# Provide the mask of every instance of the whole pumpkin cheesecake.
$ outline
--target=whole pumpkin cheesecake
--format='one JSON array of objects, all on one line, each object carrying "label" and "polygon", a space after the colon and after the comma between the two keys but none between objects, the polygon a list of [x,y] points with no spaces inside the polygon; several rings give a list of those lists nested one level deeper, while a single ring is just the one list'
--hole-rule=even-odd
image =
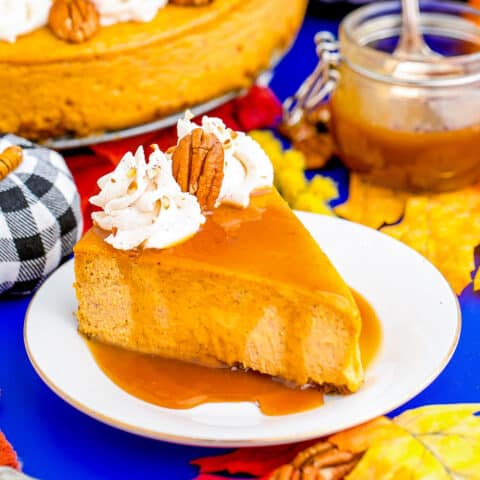
[{"label": "whole pumpkin cheesecake", "polygon": [[142,124],[252,84],[257,75],[290,45],[303,18],[307,0],[271,0],[259,2],[255,0],[175,0],[185,5],[167,4],[167,0],[54,0],[20,0],[12,6],[11,2],[0,2],[0,132],[18,133],[35,140],[67,134],[80,136]]},{"label": "whole pumpkin cheesecake", "polygon": [[185,118],[178,124],[179,142],[165,154],[155,147],[147,163],[142,149],[126,155],[113,172],[99,180],[100,193],[90,200],[103,209],[93,214],[94,226],[75,247],[75,267],[79,330],[88,337],[131,350],[207,365],[220,362],[228,366],[239,366],[284,379],[297,385],[316,384],[327,391],[354,392],[364,380],[359,351],[360,315],[350,290],[317,244],[272,186],[273,172],[269,160],[256,142],[244,134],[226,129],[221,120],[204,117],[201,127]]}]

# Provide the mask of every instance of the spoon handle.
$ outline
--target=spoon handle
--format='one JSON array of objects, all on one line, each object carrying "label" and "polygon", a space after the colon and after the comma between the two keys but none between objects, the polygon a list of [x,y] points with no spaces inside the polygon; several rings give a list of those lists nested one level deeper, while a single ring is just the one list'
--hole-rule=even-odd
[{"label": "spoon handle", "polygon": [[396,49],[396,54],[420,54],[425,53],[429,50],[423,39],[419,26],[420,14],[419,4],[418,0],[402,0],[402,23],[399,43]]}]

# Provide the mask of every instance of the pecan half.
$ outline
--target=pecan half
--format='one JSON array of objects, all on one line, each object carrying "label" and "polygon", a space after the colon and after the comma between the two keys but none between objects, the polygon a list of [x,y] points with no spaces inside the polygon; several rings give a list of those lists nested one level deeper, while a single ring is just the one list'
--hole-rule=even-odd
[{"label": "pecan half", "polygon": [[99,29],[100,16],[94,3],[90,0],[55,0],[50,10],[48,22],[51,30],[58,38],[74,43],[80,43],[85,41],[92,37]]},{"label": "pecan half", "polygon": [[201,207],[205,211],[212,210],[218,197],[222,183],[224,174],[224,151],[221,143],[214,134],[205,133],[202,128],[197,128],[188,135],[182,138],[175,149],[172,154],[172,167],[173,175],[182,190],[191,194],[196,195]]},{"label": "pecan half", "polygon": [[169,0],[170,5],[171,4],[185,6],[201,6],[206,5],[212,3],[213,0]]},{"label": "pecan half", "polygon": [[6,177],[9,173],[13,171],[19,166],[23,159],[23,151],[21,147],[14,145],[8,147],[0,153],[0,181]]},{"label": "pecan half", "polygon": [[299,453],[291,463],[284,465],[273,472],[269,480],[297,480],[301,479],[330,480],[339,480],[343,479],[354,469],[361,457],[361,455],[341,450],[330,442],[325,441],[316,444]]}]

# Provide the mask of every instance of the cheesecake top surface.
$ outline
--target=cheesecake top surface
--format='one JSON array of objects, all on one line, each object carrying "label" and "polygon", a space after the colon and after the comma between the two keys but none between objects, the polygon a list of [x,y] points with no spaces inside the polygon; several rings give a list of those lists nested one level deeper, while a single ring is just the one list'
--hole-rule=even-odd
[{"label": "cheesecake top surface", "polygon": [[284,201],[274,189],[266,193],[253,195],[249,206],[243,209],[221,205],[209,216],[199,232],[186,241],[166,249],[137,249],[126,251],[117,250],[103,240],[109,233],[95,227],[89,230],[75,248],[75,254],[86,253],[111,256],[122,261],[183,267],[187,261],[199,269],[234,272],[239,275],[247,277],[255,277],[295,287],[303,290],[334,293],[352,300],[350,291],[330,261]]},{"label": "cheesecake top surface", "polygon": [[[153,20],[145,23],[137,22],[120,23],[110,26],[101,27],[98,33],[91,40],[78,44],[72,44],[59,39],[46,27],[40,28],[26,35],[18,37],[14,43],[0,41],[0,62],[15,64],[35,64],[47,63],[64,60],[79,60],[107,54],[113,54],[127,51],[158,42],[166,41],[174,37],[184,35],[189,32],[200,31],[208,25],[213,25],[219,29],[222,16],[229,15],[241,7],[245,11],[250,11],[254,13],[257,8],[252,0],[243,1],[239,0],[216,0],[210,4],[200,7],[183,7],[172,5],[168,5],[161,9]],[[234,31],[230,31],[231,37],[234,38]]]}]

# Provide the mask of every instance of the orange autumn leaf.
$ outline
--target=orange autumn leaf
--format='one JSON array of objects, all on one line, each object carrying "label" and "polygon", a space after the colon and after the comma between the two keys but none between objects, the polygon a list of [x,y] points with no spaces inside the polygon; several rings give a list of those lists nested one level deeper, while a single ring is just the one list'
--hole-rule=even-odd
[{"label": "orange autumn leaf", "polygon": [[480,267],[477,271],[475,276],[474,279],[473,287],[474,291],[479,291],[480,289]]},{"label": "orange autumn leaf", "polygon": [[407,199],[404,217],[398,225],[383,227],[382,231],[403,242],[415,249],[433,263],[445,276],[454,290],[458,295],[471,281],[471,274],[475,267],[474,260],[474,248],[480,244],[480,185],[453,192],[433,195],[422,195],[411,196]]},{"label": "orange autumn leaf", "polygon": [[358,222],[373,228],[377,229],[385,225],[395,224],[402,216],[405,208],[405,196],[390,189],[373,185],[356,174],[352,174],[350,179],[349,196],[347,202],[335,208],[335,213],[340,216],[352,221]]},{"label": "orange autumn leaf", "polygon": [[469,3],[471,6],[476,8],[480,9],[480,0],[470,0]]}]

